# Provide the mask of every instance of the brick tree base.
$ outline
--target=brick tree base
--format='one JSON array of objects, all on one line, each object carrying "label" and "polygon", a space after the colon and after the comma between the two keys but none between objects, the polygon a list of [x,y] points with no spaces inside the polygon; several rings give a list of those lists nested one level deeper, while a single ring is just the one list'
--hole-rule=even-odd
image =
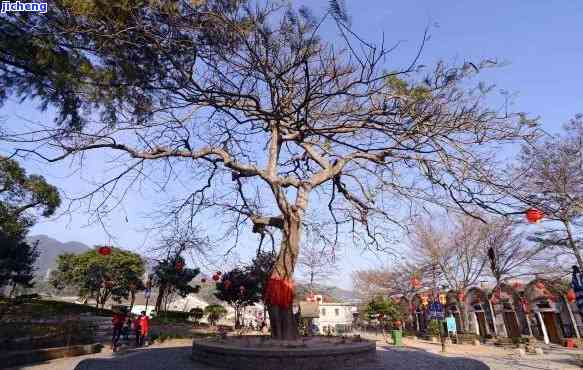
[{"label": "brick tree base", "polygon": [[295,341],[275,341],[259,336],[243,336],[241,337],[229,337],[225,339],[197,339],[193,340],[192,356],[193,360],[224,369],[251,370],[307,370],[348,369],[371,364],[376,360],[376,342],[355,338],[347,338],[311,337]]}]

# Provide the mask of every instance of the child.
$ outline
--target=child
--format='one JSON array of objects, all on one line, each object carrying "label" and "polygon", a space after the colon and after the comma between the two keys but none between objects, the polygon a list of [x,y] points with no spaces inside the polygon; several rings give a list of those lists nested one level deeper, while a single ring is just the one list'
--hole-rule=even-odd
[{"label": "child", "polygon": [[141,332],[140,321],[139,317],[135,316],[134,315],[133,324],[133,329],[135,334],[136,342],[136,346],[139,347],[141,343]]},{"label": "child", "polygon": [[149,318],[146,314],[146,311],[142,311],[139,320],[141,331],[140,345],[144,345],[144,341],[147,340],[148,333],[149,327]]}]

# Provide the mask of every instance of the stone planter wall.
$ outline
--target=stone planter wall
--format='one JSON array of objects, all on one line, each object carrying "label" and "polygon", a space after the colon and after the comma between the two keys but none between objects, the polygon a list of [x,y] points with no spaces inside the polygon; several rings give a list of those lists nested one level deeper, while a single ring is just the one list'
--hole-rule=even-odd
[{"label": "stone planter wall", "polygon": [[371,341],[363,341],[345,344],[336,344],[327,348],[248,348],[238,347],[202,340],[195,340],[193,344],[192,355],[193,360],[226,369],[249,370],[313,370],[348,369],[371,364],[376,360],[376,344]]}]

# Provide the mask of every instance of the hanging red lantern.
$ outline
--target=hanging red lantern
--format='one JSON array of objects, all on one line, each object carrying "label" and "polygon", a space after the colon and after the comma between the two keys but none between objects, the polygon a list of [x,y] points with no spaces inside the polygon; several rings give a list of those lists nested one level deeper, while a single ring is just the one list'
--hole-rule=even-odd
[{"label": "hanging red lantern", "polygon": [[420,285],[420,280],[413,276],[411,279],[411,285],[414,289],[418,289],[419,288],[421,284]]},{"label": "hanging red lantern", "polygon": [[113,282],[108,280],[107,282],[106,280],[104,284],[106,288],[112,288],[114,284],[113,283]]},{"label": "hanging red lantern", "polygon": [[526,217],[529,223],[537,223],[541,221],[544,217],[544,215],[542,211],[538,209],[534,208],[531,208],[526,211]]},{"label": "hanging red lantern", "polygon": [[224,283],[223,282],[225,288],[228,289],[230,288],[231,284],[232,284],[230,280],[225,280]]},{"label": "hanging red lantern", "polygon": [[535,284],[536,288],[540,290],[544,290],[545,288],[545,286],[543,282],[541,281],[537,281]]},{"label": "hanging red lantern", "polygon": [[204,283],[202,284],[206,283],[206,279],[204,278],[202,278],[201,281],[201,283]]},{"label": "hanging red lantern", "polygon": [[429,300],[428,296],[424,295],[423,294],[420,298],[421,302],[421,306],[424,307],[428,305]]},{"label": "hanging red lantern", "polygon": [[177,260],[175,267],[176,265],[176,270],[178,271],[182,271],[185,265],[185,263],[184,262],[179,260],[178,262]]},{"label": "hanging red lantern", "polygon": [[519,282],[514,282],[512,285],[512,286],[514,289],[518,289],[522,288],[522,284]]},{"label": "hanging red lantern", "polygon": [[445,293],[440,293],[439,296],[439,302],[443,305],[445,305],[447,302],[447,297]]},{"label": "hanging red lantern", "polygon": [[221,271],[217,271],[216,274],[217,275],[220,277],[222,274],[222,272]]},{"label": "hanging red lantern", "polygon": [[105,256],[110,255],[112,252],[112,248],[108,246],[102,246],[98,248],[97,251],[100,255]]},{"label": "hanging red lantern", "polygon": [[457,295],[458,301],[463,302],[465,298],[465,295],[463,291],[459,291]]},{"label": "hanging red lantern", "polygon": [[402,323],[401,322],[400,320],[396,320],[394,323],[395,327],[400,328]]},{"label": "hanging red lantern", "polygon": [[567,299],[569,303],[574,303],[576,300],[576,295],[573,289],[569,289],[567,293]]},{"label": "hanging red lantern", "polygon": [[217,282],[220,278],[218,274],[217,276],[216,272],[212,277],[213,281]]}]

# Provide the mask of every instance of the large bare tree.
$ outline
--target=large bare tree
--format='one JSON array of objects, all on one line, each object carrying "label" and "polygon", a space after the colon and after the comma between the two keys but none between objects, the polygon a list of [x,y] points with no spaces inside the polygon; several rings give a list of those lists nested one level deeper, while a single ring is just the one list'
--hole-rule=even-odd
[{"label": "large bare tree", "polygon": [[[342,8],[334,0],[327,15],[317,20],[306,8],[296,10],[271,4],[249,5],[242,1],[176,2],[173,9],[139,8],[104,17],[84,16],[82,8],[67,12],[67,4],[58,2],[45,18],[18,18],[13,34],[24,28],[33,48],[51,35],[43,48],[73,57],[63,59],[61,70],[70,65],[72,74],[50,73],[55,66],[49,62],[44,70],[23,62],[12,46],[0,50],[3,76],[20,76],[18,89],[4,80],[4,93],[25,97],[53,94],[45,102],[61,107],[61,126],[48,123],[34,132],[7,135],[7,141],[20,142],[14,155],[36,155],[50,162],[110,152],[124,168],[101,182],[86,198],[95,212],[108,213],[131,187],[145,177],[156,180],[161,193],[174,181],[189,183],[190,192],[176,196],[172,212],[193,218],[208,209],[220,209],[232,215],[234,234],[246,224],[259,234],[279,230],[280,247],[265,293],[274,339],[293,339],[298,335],[292,313],[293,278],[300,252],[300,235],[308,213],[316,209],[318,219],[325,220],[335,233],[351,232],[366,246],[382,248],[391,225],[401,226],[402,210],[427,202],[471,212],[472,203],[485,206],[491,198],[489,183],[497,162],[496,147],[522,139],[529,129],[529,120],[487,107],[483,102],[488,89],[471,78],[492,61],[449,66],[443,62],[423,72],[416,56],[406,67],[388,66],[389,55],[396,48],[367,42],[351,31]],[[332,20],[340,31],[341,39],[331,42],[321,39],[319,26],[325,20]],[[221,25],[208,32],[199,25]],[[77,76],[67,85],[62,76]],[[66,124],[70,110],[72,126]],[[83,107],[94,110],[84,115]]]},{"label": "large bare tree", "polygon": [[583,258],[581,254],[582,245],[580,236],[583,219],[583,116],[579,115],[574,118],[563,127],[563,132],[553,135],[548,135],[523,147],[511,172],[512,180],[507,191],[525,207],[533,207],[541,210],[545,216],[542,226],[529,238],[541,246],[560,248],[568,251],[572,254],[580,268],[583,268]]}]

